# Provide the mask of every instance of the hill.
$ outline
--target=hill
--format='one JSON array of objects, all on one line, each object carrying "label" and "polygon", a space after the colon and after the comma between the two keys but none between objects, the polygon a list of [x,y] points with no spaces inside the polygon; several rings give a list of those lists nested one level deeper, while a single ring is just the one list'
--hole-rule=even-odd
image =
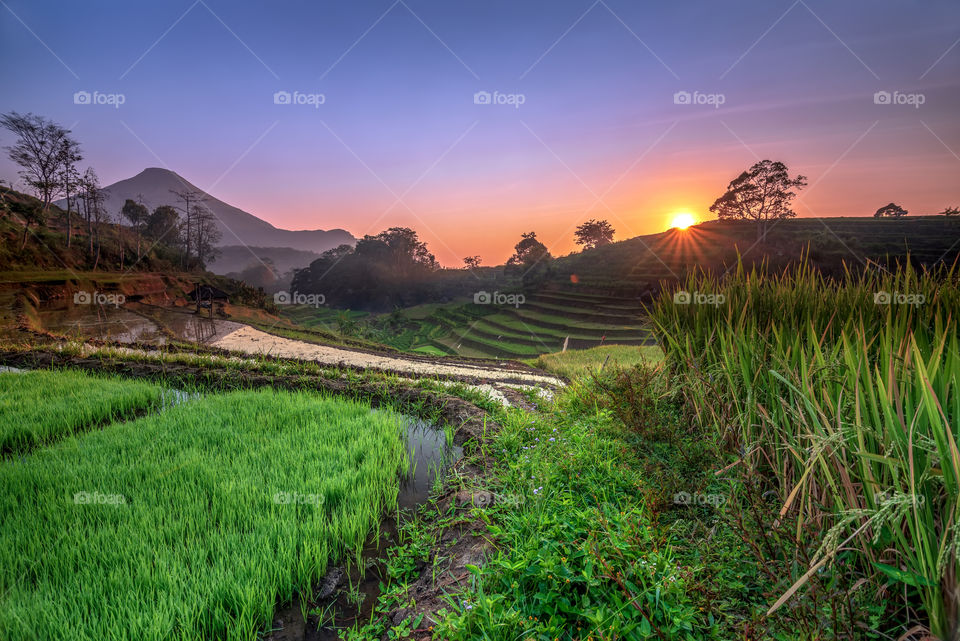
[{"label": "hill", "polygon": [[546,286],[550,289],[635,296],[655,292],[661,281],[677,280],[695,267],[722,272],[736,263],[739,254],[748,266],[764,261],[775,269],[797,261],[805,253],[813,265],[826,273],[839,273],[845,264],[854,266],[870,261],[885,263],[909,258],[916,265],[930,266],[938,262],[952,263],[960,254],[960,217],[924,216],[901,219],[847,218],[801,218],[784,220],[771,225],[764,240],[758,243],[755,223],[734,221],[709,221],[684,230],[674,229],[657,234],[641,236],[558,258],[554,263],[553,280]]},{"label": "hill", "polygon": [[320,253],[342,244],[354,244],[355,238],[343,229],[292,230],[280,229],[254,215],[222,201],[200,189],[173,171],[160,168],[147,168],[135,176],[112,184],[103,188],[106,195],[105,207],[113,215],[117,215],[127,198],[136,200],[141,194],[145,204],[151,209],[161,205],[178,205],[177,199],[170,191],[192,190],[206,195],[205,205],[216,215],[222,236],[219,244],[223,246],[240,245],[266,247],[289,248]]}]

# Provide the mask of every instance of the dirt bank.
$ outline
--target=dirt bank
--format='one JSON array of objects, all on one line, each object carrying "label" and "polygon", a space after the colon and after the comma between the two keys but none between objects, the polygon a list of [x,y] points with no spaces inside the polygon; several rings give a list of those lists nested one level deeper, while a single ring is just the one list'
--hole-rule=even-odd
[{"label": "dirt bank", "polygon": [[413,358],[397,355],[385,355],[372,352],[321,345],[276,336],[245,325],[208,344],[225,350],[255,355],[268,355],[276,357],[315,361],[322,364],[364,369],[372,369],[405,375],[415,375],[461,379],[471,379],[490,382],[508,382],[534,387],[546,386],[553,387],[563,386],[564,382],[559,378],[511,364],[497,365],[459,361],[447,364],[440,359]]}]

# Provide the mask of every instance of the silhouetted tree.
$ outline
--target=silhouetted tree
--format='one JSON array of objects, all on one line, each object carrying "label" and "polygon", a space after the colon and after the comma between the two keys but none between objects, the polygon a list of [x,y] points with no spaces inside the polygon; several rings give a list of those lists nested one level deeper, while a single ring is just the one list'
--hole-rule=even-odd
[{"label": "silhouetted tree", "polygon": [[575,231],[575,243],[587,249],[593,249],[611,243],[615,232],[609,222],[605,220],[595,220],[591,219],[577,227]]},{"label": "silhouetted tree", "polygon": [[214,260],[218,252],[216,245],[223,235],[217,226],[216,216],[206,207],[201,205],[195,205],[193,209],[193,224],[194,240],[193,244],[196,249],[197,257],[201,267],[205,267],[207,261]]},{"label": "silhouetted tree", "polygon": [[951,216],[955,216],[960,215],[960,207],[946,207],[939,215]]},{"label": "silhouetted tree", "polygon": [[79,143],[67,136],[63,139],[60,149],[60,168],[59,179],[60,183],[58,191],[64,194],[66,202],[65,211],[67,234],[67,247],[71,247],[72,237],[72,209],[74,205],[73,198],[81,180],[76,164],[82,159]]},{"label": "silhouetted tree", "polygon": [[896,204],[891,202],[877,210],[874,215],[875,218],[882,218],[886,217],[899,218],[907,215],[908,211]]},{"label": "silhouetted tree", "polygon": [[134,230],[136,235],[137,247],[137,260],[139,261],[141,257],[141,238],[142,230],[149,217],[149,212],[146,206],[131,199],[126,199],[121,211],[122,217],[126,219]]},{"label": "silhouetted tree", "polygon": [[183,215],[183,219],[181,223],[184,229],[183,237],[185,244],[186,260],[189,261],[192,255],[194,231],[193,226],[193,218],[195,210],[195,206],[203,203],[205,199],[205,195],[201,192],[185,188],[180,190],[169,190],[178,200],[181,204],[177,209]]},{"label": "silhouetted tree", "polygon": [[156,208],[150,215],[146,224],[145,235],[158,243],[164,244],[170,247],[177,247],[181,243],[177,233],[178,229],[179,214],[174,207],[167,205],[163,205]]},{"label": "silhouetted tree", "polygon": [[481,263],[481,259],[480,256],[468,256],[463,259],[464,264],[466,269],[475,269],[479,267]]},{"label": "silhouetted tree", "polygon": [[730,182],[725,193],[712,204],[709,210],[717,215],[719,220],[753,220],[757,222],[758,238],[765,236],[768,221],[794,217],[797,215],[789,206],[796,195],[795,189],[800,189],[807,185],[807,178],[799,174],[794,178],[790,178],[786,165],[780,161],[762,160]]}]

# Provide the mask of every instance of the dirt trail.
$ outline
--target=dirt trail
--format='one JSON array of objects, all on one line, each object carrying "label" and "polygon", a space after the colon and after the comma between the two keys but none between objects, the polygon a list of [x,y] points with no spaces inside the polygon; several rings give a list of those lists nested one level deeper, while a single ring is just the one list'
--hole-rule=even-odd
[{"label": "dirt trail", "polygon": [[310,360],[323,364],[375,369],[402,374],[464,378],[473,378],[490,382],[512,383],[535,387],[559,387],[565,385],[561,379],[507,364],[501,366],[469,363],[460,361],[446,364],[438,359],[408,358],[315,344],[272,335],[249,326],[244,326],[208,343],[213,347],[255,355],[268,355],[276,357]]}]

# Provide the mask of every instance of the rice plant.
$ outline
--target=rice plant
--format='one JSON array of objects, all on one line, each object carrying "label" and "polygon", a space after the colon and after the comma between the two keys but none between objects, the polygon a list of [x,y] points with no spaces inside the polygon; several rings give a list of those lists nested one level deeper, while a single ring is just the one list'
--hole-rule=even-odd
[{"label": "rice plant", "polygon": [[651,311],[666,353],[703,425],[713,430],[731,455],[730,470],[757,472],[780,502],[766,525],[794,524],[798,541],[809,531],[819,531],[821,539],[807,542],[816,550],[815,559],[771,607],[771,612],[788,602],[816,572],[834,560],[840,550],[856,550],[856,570],[877,586],[892,585],[907,613],[939,639],[958,639],[960,516],[960,453],[957,446],[960,411],[960,340],[957,319],[960,297],[956,272],[918,273],[907,265],[893,273],[865,269],[833,282],[805,266],[777,275],[742,270],[724,279],[702,274],[691,277],[682,290],[655,303]]},{"label": "rice plant", "polygon": [[52,442],[79,431],[105,424],[138,411],[158,406],[162,402],[163,388],[147,382],[86,374],[79,371],[31,371],[20,373],[0,373],[0,454],[22,453],[38,445]]},{"label": "rice plant", "polygon": [[0,466],[0,633],[0,638],[183,640],[205,638],[253,640],[270,625],[277,601],[288,602],[298,593],[309,593],[331,563],[359,548],[386,508],[395,507],[400,471],[405,463],[404,418],[357,403],[322,398],[314,394],[263,390],[206,397],[159,414],[76,437]]}]

